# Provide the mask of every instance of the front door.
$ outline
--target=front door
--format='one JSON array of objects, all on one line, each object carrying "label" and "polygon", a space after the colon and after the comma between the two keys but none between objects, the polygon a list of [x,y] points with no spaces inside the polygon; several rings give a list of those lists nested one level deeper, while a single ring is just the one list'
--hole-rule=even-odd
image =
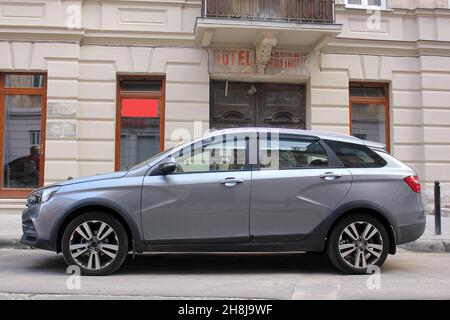
[{"label": "front door", "polygon": [[261,240],[280,241],[289,240],[293,241],[298,240],[310,233],[323,221],[344,198],[349,191],[352,181],[352,177],[348,169],[342,168],[337,168],[319,141],[313,138],[301,138],[297,136],[282,135],[276,138],[269,136],[259,138],[260,150],[260,170],[254,171],[252,178],[252,191],[250,217],[250,232],[256,241]]},{"label": "front door", "polygon": [[210,128],[221,129],[237,127],[279,127],[288,128],[305,129],[306,108],[305,85],[250,83],[215,81],[211,84]]},{"label": "front door", "polygon": [[246,152],[248,141],[241,137],[228,135],[206,139],[187,148],[176,152],[172,156],[177,164],[177,169],[173,174],[167,175],[146,176],[144,180],[142,199],[142,215],[143,229],[145,240],[152,242],[181,242],[185,243],[208,242],[244,242],[249,241],[249,208],[251,181],[251,172],[247,164]]}]

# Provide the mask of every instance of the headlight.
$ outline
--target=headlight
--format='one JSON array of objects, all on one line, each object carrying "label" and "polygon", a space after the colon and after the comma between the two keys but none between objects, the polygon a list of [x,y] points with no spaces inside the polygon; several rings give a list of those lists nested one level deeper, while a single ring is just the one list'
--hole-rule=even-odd
[{"label": "headlight", "polygon": [[45,202],[50,199],[52,195],[58,191],[59,187],[51,187],[43,189],[41,199],[41,203]]},{"label": "headlight", "polygon": [[59,188],[59,187],[54,186],[56,187],[50,187],[42,189],[32,192],[28,198],[27,204],[28,206],[32,206],[41,203],[43,203],[49,200],[53,194],[57,192]]}]

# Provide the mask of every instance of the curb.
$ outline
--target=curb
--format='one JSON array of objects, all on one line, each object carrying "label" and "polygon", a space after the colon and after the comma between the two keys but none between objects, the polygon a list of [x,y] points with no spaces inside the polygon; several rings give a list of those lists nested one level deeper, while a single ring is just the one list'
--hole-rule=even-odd
[{"label": "curb", "polygon": [[33,249],[29,246],[25,245],[20,242],[20,240],[14,239],[0,239],[0,249]]},{"label": "curb", "polygon": [[430,252],[439,253],[450,253],[450,243],[449,241],[437,240],[419,240],[414,242],[401,245],[399,247],[410,251],[430,253]]}]

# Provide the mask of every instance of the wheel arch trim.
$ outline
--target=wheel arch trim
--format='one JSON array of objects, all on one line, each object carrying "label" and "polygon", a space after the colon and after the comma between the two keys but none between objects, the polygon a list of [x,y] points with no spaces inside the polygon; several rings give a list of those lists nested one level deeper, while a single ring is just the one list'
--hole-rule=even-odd
[{"label": "wheel arch trim", "polygon": [[328,238],[329,233],[334,225],[343,217],[357,210],[363,210],[375,212],[380,216],[381,216],[384,221],[380,221],[384,224],[389,235],[389,254],[395,254],[396,252],[397,238],[399,233],[399,229],[398,225],[392,215],[389,211],[382,207],[376,204],[369,201],[353,201],[340,206],[333,211],[325,221],[320,224],[320,226],[315,229],[314,233],[319,233],[324,235],[324,240],[323,247],[325,247],[325,244]]},{"label": "wheel arch trim", "polygon": [[131,238],[132,245],[135,247],[136,251],[141,251],[141,243],[143,247],[143,241],[140,230],[137,224],[129,215],[126,210],[119,205],[110,201],[103,199],[95,198],[93,199],[85,200],[75,203],[62,214],[61,214],[59,219],[52,229],[51,234],[51,238],[54,242],[54,247],[58,253],[61,251],[61,243],[60,245],[64,227],[74,218],[78,216],[77,212],[82,213],[84,208],[85,209],[91,208],[98,211],[104,210],[107,214],[112,212],[118,217],[121,222],[125,224],[124,227]]}]

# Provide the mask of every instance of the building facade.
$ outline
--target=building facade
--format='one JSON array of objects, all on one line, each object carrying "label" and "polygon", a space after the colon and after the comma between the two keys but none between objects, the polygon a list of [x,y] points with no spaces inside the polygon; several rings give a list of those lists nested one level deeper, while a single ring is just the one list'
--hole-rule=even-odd
[{"label": "building facade", "polygon": [[119,0],[0,0],[0,149],[2,162],[0,193],[0,210],[6,212],[22,209],[27,194],[34,188],[74,177],[90,175],[126,168],[182,141],[198,137],[210,129],[247,126],[263,126],[303,128],[348,134],[384,143],[392,154],[417,170],[424,185],[426,199],[431,199],[434,180],[441,180],[445,203],[450,203],[450,14],[448,0]]}]

